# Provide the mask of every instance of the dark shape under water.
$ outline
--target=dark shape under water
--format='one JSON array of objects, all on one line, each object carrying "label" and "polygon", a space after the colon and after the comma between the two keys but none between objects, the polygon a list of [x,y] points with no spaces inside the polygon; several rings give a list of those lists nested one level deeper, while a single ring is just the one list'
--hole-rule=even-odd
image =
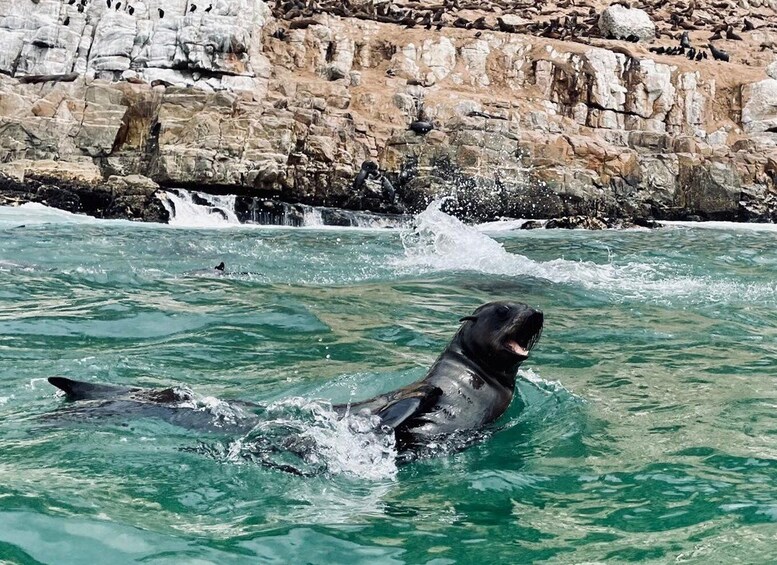
[{"label": "dark shape under water", "polygon": [[[393,433],[399,453],[405,455],[422,452],[429,445],[464,432],[475,432],[499,418],[507,409],[513,399],[517,370],[541,336],[544,314],[524,304],[509,302],[492,302],[479,307],[472,314],[461,319],[462,326],[422,380],[407,386],[355,404],[334,405],[333,409],[341,418],[351,415],[365,418],[378,417],[378,428],[387,434]],[[76,405],[67,412],[88,418],[110,415],[126,417],[153,417],[188,428],[244,433],[253,428],[261,419],[251,411],[260,405],[230,401],[229,406],[237,409],[228,418],[214,419],[213,413],[196,409],[191,392],[175,388],[157,390],[81,382],[59,377],[50,377],[49,382],[64,392],[68,400],[86,402],[81,406]],[[289,437],[280,449],[304,451],[306,444]]]}]

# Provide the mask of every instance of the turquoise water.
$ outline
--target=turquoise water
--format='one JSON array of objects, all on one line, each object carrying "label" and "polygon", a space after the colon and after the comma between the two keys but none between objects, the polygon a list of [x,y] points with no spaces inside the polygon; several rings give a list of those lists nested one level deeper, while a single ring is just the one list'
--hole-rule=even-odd
[{"label": "turquoise water", "polygon": [[[418,216],[416,231],[251,228],[187,229],[92,220],[33,206],[0,211],[0,558],[13,563],[426,563],[613,562],[768,563],[777,551],[777,232],[740,226],[705,229],[680,226],[654,231],[509,231],[503,223],[470,229],[433,208]],[[392,449],[328,418],[326,401],[360,399],[419,379],[457,329],[456,320],[483,302],[503,298],[524,301],[546,312],[543,337],[521,370],[520,401],[473,447],[397,467]],[[113,419],[64,424],[50,419],[64,404],[44,379],[51,375],[140,386],[188,386],[198,397],[199,409],[215,413],[230,409],[214,399],[246,399],[266,405],[269,425],[242,438],[199,433],[154,420]],[[284,425],[303,430],[317,443],[316,476],[301,477],[266,468],[243,456],[250,439]],[[221,278],[186,273],[223,262],[235,273]]]}]

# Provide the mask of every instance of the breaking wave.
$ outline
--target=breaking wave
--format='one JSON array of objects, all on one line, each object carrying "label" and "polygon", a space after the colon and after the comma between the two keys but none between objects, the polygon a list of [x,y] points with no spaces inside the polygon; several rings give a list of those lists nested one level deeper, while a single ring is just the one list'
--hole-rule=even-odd
[{"label": "breaking wave", "polygon": [[578,285],[590,290],[603,291],[620,300],[627,299],[650,300],[659,302],[681,300],[691,303],[725,302],[734,299],[746,301],[769,301],[777,303],[777,283],[749,283],[706,276],[692,276],[678,273],[677,269],[659,261],[654,263],[630,262],[621,264],[561,259],[538,261],[523,255],[508,252],[502,244],[474,227],[465,224],[441,210],[441,199],[416,216],[414,229],[403,232],[402,238],[405,254],[395,264],[402,273],[411,274],[439,271],[476,271],[491,275],[534,277],[556,283]]}]

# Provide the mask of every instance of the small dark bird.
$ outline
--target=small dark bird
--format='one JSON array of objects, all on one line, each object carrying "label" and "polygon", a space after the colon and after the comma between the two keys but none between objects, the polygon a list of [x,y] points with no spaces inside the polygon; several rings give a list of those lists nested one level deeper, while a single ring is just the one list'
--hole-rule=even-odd
[{"label": "small dark bird", "polygon": [[434,129],[433,123],[426,121],[419,120],[413,122],[409,125],[409,129],[416,133],[416,134],[423,135]]},{"label": "small dark bird", "polygon": [[482,31],[478,31],[475,33],[475,37],[477,38],[480,38],[482,34]]},{"label": "small dark bird", "polygon": [[194,12],[197,8],[196,5],[192,4],[191,3],[189,11],[190,13]]},{"label": "small dark bird", "polygon": [[689,32],[685,30],[682,34],[680,41],[680,45],[685,48],[690,49],[691,47],[690,41],[689,38]]},{"label": "small dark bird", "polygon": [[106,0],[107,6],[109,8],[111,8],[111,0]]},{"label": "small dark bird", "polygon": [[117,2],[115,6],[116,11],[118,11],[119,10],[121,6],[121,2]]},{"label": "small dark bird", "polygon": [[68,3],[68,5],[71,5],[75,3],[75,0],[69,0]]},{"label": "small dark bird", "polygon": [[159,18],[162,19],[164,17],[164,13],[165,13],[163,9],[159,8],[158,9]]},{"label": "small dark bird", "polygon": [[752,31],[756,29],[754,25],[751,21],[746,18],[744,18],[743,27],[743,31]]},{"label": "small dark bird", "polygon": [[207,14],[208,13],[211,11],[212,7],[212,5],[210,5],[204,10]]},{"label": "small dark bird", "polygon": [[726,62],[730,62],[730,57],[728,53],[717,48],[711,43],[709,43],[708,46],[712,54],[714,60],[718,60]]},{"label": "small dark bird", "polygon": [[68,26],[70,22],[70,19],[68,15],[64,20],[63,23],[64,26]]},{"label": "small dark bird", "polygon": [[128,12],[130,15],[134,15],[134,11],[135,11],[134,7],[130,6],[128,8]]},{"label": "small dark bird", "polygon": [[686,55],[689,60],[694,60],[694,59],[696,55],[696,51],[695,49],[691,47]]},{"label": "small dark bird", "polygon": [[703,60],[701,59],[706,58],[706,52],[699,50],[696,55],[695,60],[698,61]]},{"label": "small dark bird", "polygon": [[84,6],[79,4],[77,7],[77,11],[80,13],[83,13],[84,9]]}]

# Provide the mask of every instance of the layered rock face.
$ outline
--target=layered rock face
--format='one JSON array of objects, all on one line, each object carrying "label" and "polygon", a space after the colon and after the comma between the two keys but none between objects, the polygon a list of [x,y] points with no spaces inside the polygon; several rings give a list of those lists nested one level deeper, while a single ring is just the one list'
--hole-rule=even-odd
[{"label": "layered rock face", "polygon": [[[0,203],[36,200],[109,217],[164,220],[164,212],[152,196],[157,186],[179,186],[299,202],[387,212],[420,210],[432,198],[449,195],[460,216],[479,220],[500,216],[551,217],[575,214],[636,218],[712,218],[767,221],[777,219],[777,80],[765,71],[775,54],[759,47],[777,42],[777,29],[766,24],[749,33],[729,63],[652,54],[646,44],[602,39],[568,41],[510,32],[502,18],[494,29],[462,28],[450,17],[429,30],[370,17],[371,4],[351,18],[315,11],[308,17],[287,18],[260,0],[149,0],[128,3],[103,0],[0,0]],[[372,182],[354,183],[363,161],[375,161],[396,190],[395,198]],[[419,134],[408,127],[420,119],[434,128]],[[710,33],[693,31],[690,38],[701,47]],[[777,15],[768,4],[759,4],[758,11]],[[656,41],[677,44],[665,35]]]}]

